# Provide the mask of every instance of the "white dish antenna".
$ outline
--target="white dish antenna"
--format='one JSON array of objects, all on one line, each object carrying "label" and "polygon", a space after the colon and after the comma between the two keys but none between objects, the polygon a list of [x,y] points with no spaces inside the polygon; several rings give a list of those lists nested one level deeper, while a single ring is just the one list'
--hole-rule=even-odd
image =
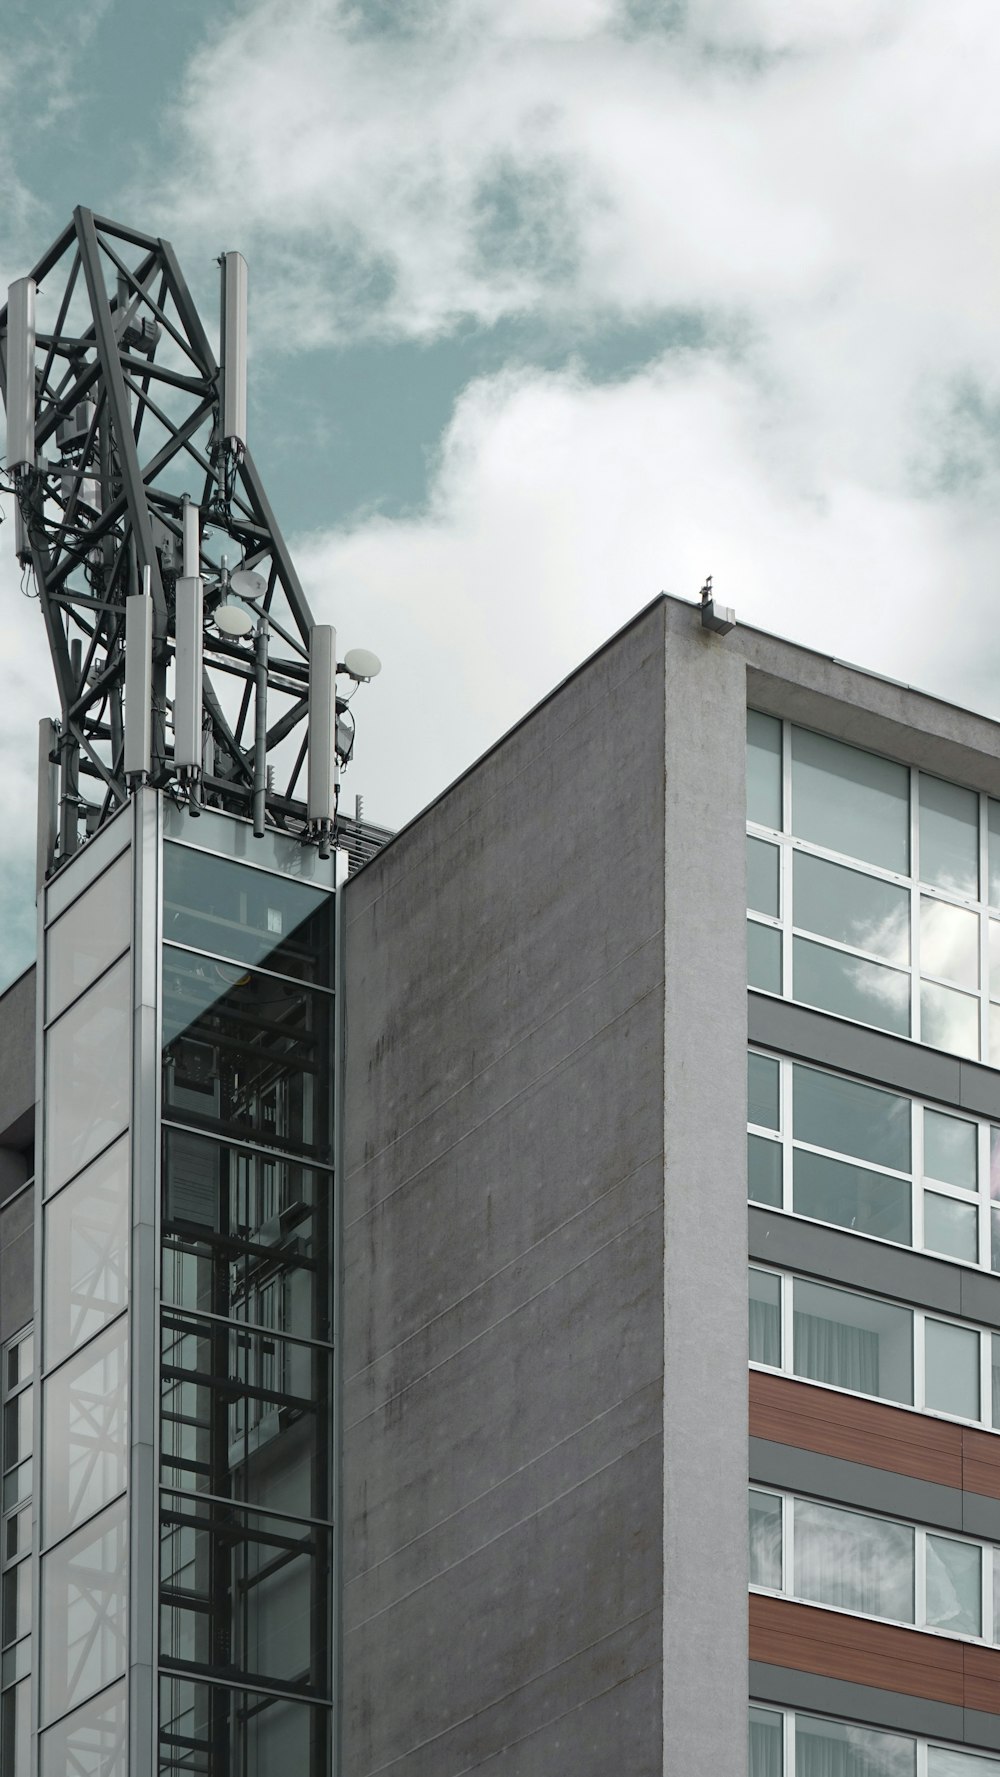
[{"label": "white dish antenna", "polygon": [[381,672],[381,662],[378,656],[370,650],[356,648],[350,650],[345,654],[343,666],[348,675],[359,682],[366,682],[375,678]]}]

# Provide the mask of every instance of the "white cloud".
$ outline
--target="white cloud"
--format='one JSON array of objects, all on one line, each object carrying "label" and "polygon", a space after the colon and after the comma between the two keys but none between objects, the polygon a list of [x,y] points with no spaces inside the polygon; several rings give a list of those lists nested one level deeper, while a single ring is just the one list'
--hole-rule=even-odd
[{"label": "white cloud", "polygon": [[968,702],[1000,704],[993,685],[1000,654],[980,624],[983,577],[996,568],[992,521],[967,502],[872,489],[845,473],[816,479],[807,465],[788,473],[796,441],[764,379],[696,357],[667,359],[624,382],[598,388],[571,374],[508,373],[472,386],[458,403],[426,515],[403,522],[375,518],[301,546],[298,561],[322,614],[339,622],[344,645],[372,645],[384,658],[384,676],[357,695],[358,755],[346,788],[365,791],[368,814],[392,825],[410,816],[567,672],[662,588],[693,599],[708,572],[740,620]]}]

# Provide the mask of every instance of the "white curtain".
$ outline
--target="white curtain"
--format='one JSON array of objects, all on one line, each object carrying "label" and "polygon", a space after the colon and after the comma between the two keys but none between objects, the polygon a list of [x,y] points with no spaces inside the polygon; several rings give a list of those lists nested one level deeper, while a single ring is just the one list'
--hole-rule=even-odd
[{"label": "white curtain", "polygon": [[751,1298],[749,1305],[749,1348],[751,1361],[778,1367],[780,1363],[780,1312],[777,1306],[771,1303]]},{"label": "white curtain", "polygon": [[780,1719],[756,1719],[751,1715],[749,1734],[749,1760],[748,1777],[782,1777],[782,1731]]},{"label": "white curtain", "polygon": [[814,1315],[796,1312],[794,1318],[795,1373],[809,1378],[854,1391],[873,1395],[879,1393],[879,1337],[876,1333]]},{"label": "white curtain", "polygon": [[914,1611],[914,1533],[909,1527],[797,1498],[794,1507],[794,1592],[802,1598],[875,1617],[912,1622]]}]

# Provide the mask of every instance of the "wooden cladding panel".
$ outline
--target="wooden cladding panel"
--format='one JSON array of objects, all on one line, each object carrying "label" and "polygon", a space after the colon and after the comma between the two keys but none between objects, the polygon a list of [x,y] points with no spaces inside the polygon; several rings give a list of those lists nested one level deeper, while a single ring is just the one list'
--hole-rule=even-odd
[{"label": "wooden cladding panel", "polygon": [[1000,1436],[968,1428],[962,1428],[963,1454],[963,1487],[967,1490],[996,1499],[1000,1497]]},{"label": "wooden cladding panel", "polygon": [[[1000,1498],[1000,1440],[945,1421],[754,1370],[750,1372],[750,1435],[956,1488],[963,1486],[963,1442],[971,1437],[984,1442],[988,1449],[977,1448],[977,1484],[966,1478],[965,1487]],[[990,1487],[978,1482],[992,1476]]]},{"label": "wooden cladding panel", "polygon": [[750,1594],[750,1659],[757,1661],[1000,1715],[1000,1651],[759,1595]]}]

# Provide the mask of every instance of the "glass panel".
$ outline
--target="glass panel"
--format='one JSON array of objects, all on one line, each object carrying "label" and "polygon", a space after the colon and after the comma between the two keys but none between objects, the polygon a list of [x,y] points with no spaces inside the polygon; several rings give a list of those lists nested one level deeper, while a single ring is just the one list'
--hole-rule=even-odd
[{"label": "glass panel", "polygon": [[928,1626],[945,1629],[957,1634],[980,1637],[982,1633],[982,1565],[981,1550],[972,1544],[929,1534],[926,1539],[926,1619]]},{"label": "glass panel", "polygon": [[793,863],[793,925],[859,949],[867,950],[893,963],[905,966],[910,961],[909,928],[910,897],[908,890],[803,852],[796,852]]},{"label": "glass panel", "polygon": [[777,1207],[782,1206],[782,1150],[779,1142],[752,1134],[747,1137],[748,1155],[748,1198],[757,1203]]},{"label": "glass panel", "polygon": [[989,989],[992,999],[1000,999],[1000,920],[988,919],[987,924],[989,951]]},{"label": "glass panel", "polygon": [[860,1233],[903,1244],[911,1243],[911,1186],[909,1180],[898,1179],[806,1150],[796,1149],[793,1156],[793,1208],[796,1214],[850,1228]]},{"label": "glass panel", "polygon": [[86,987],[128,946],[131,927],[131,890],[130,853],[124,852],[49,929],[46,938],[46,1017],[51,1020]]},{"label": "glass panel", "polygon": [[166,1486],[214,1494],[300,1516],[327,1519],[330,1514],[328,1451],[329,1373],[328,1352],[256,1331],[203,1321],[174,1310],[163,1311],[162,1410],[162,1480]]},{"label": "glass panel", "polygon": [[950,988],[920,982],[921,1038],[922,1043],[972,1058],[979,1056],[979,1000]]},{"label": "glass panel", "polygon": [[924,1246],[930,1250],[972,1263],[978,1260],[978,1212],[975,1206],[929,1191],[924,1193]]},{"label": "glass panel", "polygon": [[34,1348],[33,1333],[28,1333],[8,1346],[6,1356],[6,1374],[4,1380],[5,1393],[10,1392],[29,1379],[33,1371],[34,1359]]},{"label": "glass panel", "polygon": [[978,798],[977,793],[920,773],[919,781],[919,840],[921,881],[970,897],[978,897],[978,863],[979,841]]},{"label": "glass panel", "polygon": [[749,1713],[749,1744],[748,1777],[783,1777],[783,1717],[778,1713],[751,1707]]},{"label": "glass panel", "polygon": [[[127,1777],[126,1690],[122,1680],[44,1733],[41,1738],[40,1777],[123,1777]],[[178,1764],[177,1769],[195,1771],[197,1767]]]},{"label": "glass panel", "polygon": [[751,1489],[749,1496],[749,1527],[750,1583],[780,1591],[782,1581],[782,1500],[775,1495]]},{"label": "glass panel", "polygon": [[867,1615],[907,1622],[914,1621],[914,1532],[911,1527],[803,1499],[794,1500],[794,1592],[797,1597]]},{"label": "glass panel", "polygon": [[927,1777],[1000,1777],[1000,1760],[939,1747],[928,1746]]},{"label": "glass panel", "polygon": [[979,988],[979,917],[977,913],[922,895],[920,899],[920,966],[922,975],[942,976],[969,988]]},{"label": "glass panel", "polygon": [[750,1361],[779,1367],[781,1357],[780,1277],[751,1267],[749,1274],[749,1335]]},{"label": "glass panel", "polygon": [[777,830],[781,830],[781,722],[775,718],[752,710],[747,713],[747,816],[752,822]]},{"label": "glass panel", "polygon": [[31,1391],[26,1389],[6,1403],[3,1413],[3,1468],[7,1470],[32,1453],[33,1418]]},{"label": "glass panel", "polygon": [[28,1633],[31,1627],[32,1607],[31,1562],[23,1560],[15,1567],[9,1569],[4,1573],[2,1583],[2,1645],[7,1646]]},{"label": "glass panel", "polygon": [[1000,1271],[1000,1206],[993,1204],[990,1211],[991,1219],[991,1270]]},{"label": "glass panel", "polygon": [[178,1494],[165,1495],[160,1519],[161,1653],[166,1658],[214,1667],[218,1648],[228,1649],[227,1668],[235,1675],[284,1683],[317,1696],[330,1695],[329,1649],[323,1627],[328,1611],[326,1578],[330,1553],[329,1531]]},{"label": "glass panel", "polygon": [[777,929],[747,920],[748,985],[757,990],[780,994],[782,990],[781,947],[781,934]]},{"label": "glass panel", "polygon": [[909,873],[909,772],[904,766],[810,731],[792,728],[792,831],[796,836],[840,853],[903,874]]},{"label": "glass panel", "polygon": [[779,872],[780,852],[778,847],[755,838],[748,836],[746,843],[747,853],[747,908],[775,917],[779,916]]},{"label": "glass panel", "polygon": [[43,1724],[64,1713],[123,1673],[126,1667],[127,1525],[125,1500],[119,1501],[42,1558],[42,1716]]},{"label": "glass panel", "polygon": [[10,1560],[28,1552],[31,1546],[31,1506],[24,1506],[7,1519],[5,1527],[5,1559]]},{"label": "glass panel", "polygon": [[209,1122],[234,1135],[249,1136],[263,1145],[330,1158],[330,1082],[332,1070],[332,996],[241,967],[163,948],[164,1114],[178,1116],[185,1122]]},{"label": "glass panel", "polygon": [[6,1474],[4,1478],[2,1500],[4,1512],[8,1510],[30,1496],[32,1489],[32,1460],[28,1459],[20,1465]]},{"label": "glass panel", "polygon": [[974,1192],[978,1186],[977,1133],[975,1124],[925,1107],[924,1114],[924,1175]]},{"label": "glass panel", "polygon": [[797,1279],[793,1282],[794,1332],[794,1373],[829,1385],[912,1405],[912,1312],[873,1298]]},{"label": "glass panel", "polygon": [[3,1771],[17,1777],[30,1771],[31,1734],[30,1679],[24,1679],[2,1697],[2,1755]]},{"label": "glass panel", "polygon": [[902,1035],[909,1035],[909,976],[897,970],[834,950],[802,938],[794,938],[793,943],[794,999],[848,1019],[871,1024]]},{"label": "glass panel", "polygon": [[1000,1336],[994,1333],[991,1338],[992,1423],[995,1429],[1000,1429]]},{"label": "glass panel", "polygon": [[979,1336],[977,1332],[926,1317],[925,1326],[925,1404],[926,1408],[977,1421],[980,1417]]},{"label": "glass panel", "polygon": [[332,985],[332,898],[321,889],[170,842],[164,848],[163,940],[217,953],[254,966],[322,985]]},{"label": "glass panel", "polygon": [[208,1312],[306,1338],[328,1340],[331,1336],[331,1246],[332,1176],[281,1157],[229,1147],[185,1130],[165,1130],[163,1206],[163,1300],[176,1306]]},{"label": "glass panel", "polygon": [[160,1771],[163,1775],[181,1772],[216,1773],[215,1747],[226,1747],[225,1771],[253,1777],[268,1777],[277,1772],[296,1777],[328,1777],[330,1769],[330,1711],[326,1707],[285,1698],[206,1685],[189,1678],[170,1676],[160,1680]]},{"label": "glass panel", "polygon": [[797,1714],[795,1720],[796,1777],[916,1777],[916,1741],[909,1737]]},{"label": "glass panel", "polygon": [[46,1194],[50,1194],[86,1164],[127,1126],[129,1114],[130,1034],[129,999],[129,958],[125,958],[97,983],[49,1030],[46,1040],[47,1054],[46,1123]]},{"label": "glass panel", "polygon": [[1000,1068],[1000,1005],[990,1004],[988,1014],[988,1031],[989,1065],[995,1068]]},{"label": "glass panel", "polygon": [[780,1098],[780,1073],[778,1060],[749,1051],[748,1056],[748,1122],[761,1127],[777,1130],[780,1126],[779,1106]]},{"label": "glass panel", "polygon": [[128,1142],[123,1138],[45,1206],[45,1277],[44,1284],[46,1365],[51,1368],[84,1343],[120,1312],[126,1304],[128,1268]]},{"label": "glass panel", "polygon": [[805,1066],[793,1066],[793,1131],[795,1139],[908,1173],[911,1159],[910,1101],[892,1093]]},{"label": "glass panel", "polygon": [[127,1474],[126,1414],[127,1316],[123,1316],[43,1382],[45,1438],[42,1515],[45,1542],[53,1543],[125,1489]]}]

